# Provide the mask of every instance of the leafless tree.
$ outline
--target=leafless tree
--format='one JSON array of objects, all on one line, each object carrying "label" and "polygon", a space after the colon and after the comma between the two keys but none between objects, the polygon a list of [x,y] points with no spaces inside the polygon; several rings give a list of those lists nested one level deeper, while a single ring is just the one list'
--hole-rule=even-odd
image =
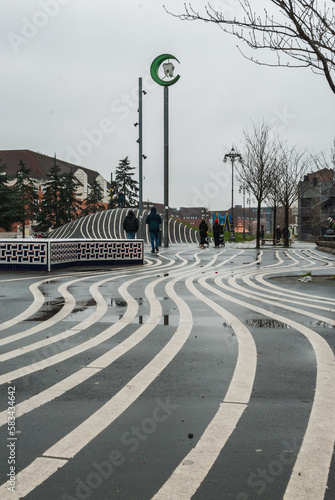
[{"label": "leafless tree", "polygon": [[276,54],[274,62],[265,62],[247,55],[238,47],[244,56],[254,62],[261,65],[293,67],[310,67],[315,73],[324,75],[331,89],[335,94],[335,12],[332,6],[335,0],[325,0],[321,3],[316,0],[272,0],[268,1],[269,8],[274,7],[274,12],[269,13],[268,9],[264,8],[263,16],[255,13],[252,0],[238,0],[242,10],[240,18],[227,18],[223,13],[216,10],[208,3],[204,10],[204,14],[200,14],[190,5],[184,4],[184,14],[173,15],[183,20],[199,20],[217,24],[226,32],[235,36],[251,49],[270,50]]},{"label": "leafless tree", "polygon": [[260,226],[261,204],[268,196],[276,178],[275,173],[277,172],[279,147],[277,140],[271,133],[271,125],[264,123],[260,125],[253,125],[253,131],[249,133],[248,131],[244,131],[245,143],[245,152],[243,155],[243,162],[237,166],[239,180],[255,198],[257,202],[257,226],[256,247],[259,248],[260,240]]},{"label": "leafless tree", "polygon": [[277,179],[278,184],[275,187],[276,194],[279,204],[284,208],[284,228],[283,230],[284,246],[289,246],[289,212],[291,207],[298,199],[301,194],[301,187],[299,191],[298,185],[299,186],[305,186],[301,182],[309,169],[313,161],[312,157],[305,151],[298,151],[295,147],[289,148],[282,146],[280,160],[278,164]]}]

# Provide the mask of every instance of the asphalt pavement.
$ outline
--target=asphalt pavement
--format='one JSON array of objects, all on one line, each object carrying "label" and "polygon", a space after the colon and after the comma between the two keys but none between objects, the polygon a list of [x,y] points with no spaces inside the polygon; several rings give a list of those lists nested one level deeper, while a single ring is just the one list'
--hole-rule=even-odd
[{"label": "asphalt pavement", "polygon": [[193,244],[175,244],[152,255],[149,246],[145,246],[145,265],[138,267],[72,268],[56,272],[0,272],[0,385],[1,499],[52,500],[92,499],[97,500],[218,500],[235,499],[335,500],[335,494],[335,293],[335,256],[318,251],[313,244],[295,242],[289,249],[268,247],[257,250],[249,244],[227,243],[225,247],[201,249]]}]

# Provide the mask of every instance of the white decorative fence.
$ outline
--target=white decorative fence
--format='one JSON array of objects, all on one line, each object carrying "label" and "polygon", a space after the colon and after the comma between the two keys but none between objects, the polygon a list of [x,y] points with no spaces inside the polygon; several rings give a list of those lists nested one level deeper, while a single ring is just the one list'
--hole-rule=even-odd
[{"label": "white decorative fence", "polygon": [[138,265],[143,264],[143,240],[122,240],[100,239],[2,239],[0,242],[0,270],[38,270],[49,271],[59,268],[80,265],[100,266],[107,265]]}]

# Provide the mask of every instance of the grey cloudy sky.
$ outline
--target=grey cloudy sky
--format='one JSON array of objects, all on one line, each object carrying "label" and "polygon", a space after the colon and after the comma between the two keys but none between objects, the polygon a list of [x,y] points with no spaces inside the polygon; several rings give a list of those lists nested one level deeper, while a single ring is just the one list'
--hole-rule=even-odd
[{"label": "grey cloudy sky", "polygon": [[[109,180],[119,161],[128,156],[133,167],[138,167],[138,129],[132,125],[138,120],[138,78],[142,77],[147,94],[143,98],[143,153],[148,157],[144,162],[144,200],[163,201],[163,88],[154,83],[150,76],[150,64],[161,53],[172,53],[180,62],[175,68],[181,79],[170,88],[170,206],[206,205],[211,209],[224,209],[230,206],[231,166],[221,161],[233,144],[243,152],[243,131],[264,120],[273,123],[275,131],[290,144],[315,152],[329,152],[334,138],[335,97],[328,87],[324,78],[306,69],[284,69],[257,66],[242,57],[236,47],[237,40],[210,23],[180,21],[164,12],[163,2],[170,11],[182,12],[183,1],[174,0],[38,0],[2,0],[0,53],[2,70],[1,149],[31,149],[96,170]],[[211,5],[231,16],[238,12],[237,0],[214,0]],[[193,7],[201,9],[205,1],[194,0]],[[256,0],[259,6],[269,5],[268,1]],[[236,204],[239,199],[236,186]]]}]

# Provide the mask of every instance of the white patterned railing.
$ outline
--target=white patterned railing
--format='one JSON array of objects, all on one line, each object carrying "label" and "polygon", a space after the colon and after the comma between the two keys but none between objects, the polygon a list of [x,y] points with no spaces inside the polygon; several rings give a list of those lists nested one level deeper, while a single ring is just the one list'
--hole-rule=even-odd
[{"label": "white patterned railing", "polygon": [[2,239],[0,242],[0,270],[39,270],[50,271],[57,268],[79,265],[134,265],[143,264],[143,240],[86,239]]}]

